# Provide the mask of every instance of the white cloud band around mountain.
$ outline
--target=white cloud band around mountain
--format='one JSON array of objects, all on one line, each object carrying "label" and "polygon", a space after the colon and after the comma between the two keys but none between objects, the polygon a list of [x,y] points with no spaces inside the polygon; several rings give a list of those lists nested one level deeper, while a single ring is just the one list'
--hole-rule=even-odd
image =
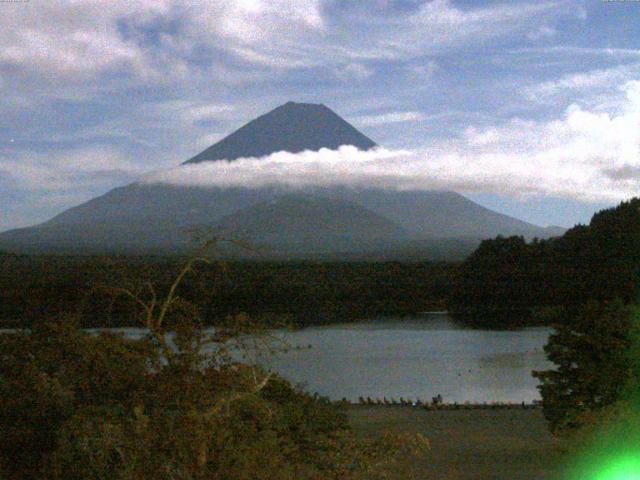
[{"label": "white cloud band around mountain", "polygon": [[517,196],[536,195],[554,195],[586,201],[618,201],[640,194],[640,82],[631,82],[623,88],[628,101],[617,114],[586,111],[575,104],[568,108],[563,118],[542,122],[515,119],[503,125],[487,129],[468,128],[459,138],[440,142],[419,150],[391,150],[380,148],[362,152],[351,146],[296,154],[279,152],[260,158],[241,158],[231,162],[223,161],[190,164],[149,174],[141,180],[145,183],[164,183],[177,185],[231,187],[262,187],[274,185],[284,185],[295,188],[326,186],[377,187],[402,190],[425,189],[443,189],[464,192],[490,192]]}]

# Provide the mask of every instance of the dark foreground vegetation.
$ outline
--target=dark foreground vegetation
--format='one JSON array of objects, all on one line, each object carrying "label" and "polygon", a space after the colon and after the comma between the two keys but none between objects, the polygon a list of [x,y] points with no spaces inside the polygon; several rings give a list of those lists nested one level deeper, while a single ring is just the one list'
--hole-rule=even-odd
[{"label": "dark foreground vegetation", "polygon": [[385,473],[401,468],[410,479],[410,464],[395,464],[423,450],[427,443],[420,436],[392,435],[363,440],[354,436],[343,412],[329,402],[298,391],[284,380],[247,365],[228,363],[219,356],[202,367],[190,346],[162,363],[152,337],[139,341],[126,341],[114,335],[88,336],[66,319],[60,322],[40,322],[29,335],[7,335],[0,337],[1,364],[0,369],[0,439],[1,479],[173,479],[351,479],[384,478]]},{"label": "dark foreground vegetation", "polygon": [[638,478],[638,453],[640,449],[640,307],[625,305],[619,301],[603,303],[590,302],[556,329],[545,348],[548,356],[557,366],[552,370],[534,373],[541,381],[540,390],[543,400],[543,412],[551,432],[563,441],[562,469],[558,479],[579,480],[590,478]]},{"label": "dark foreground vegetation", "polygon": [[[94,336],[79,328],[78,318],[44,316],[27,330],[0,334],[0,479],[120,480],[301,479],[354,479],[387,478],[390,472],[403,474],[401,478],[413,478],[406,456],[421,455],[429,445],[422,436],[385,434],[374,439],[362,439],[352,433],[344,413],[328,401],[296,390],[285,380],[254,365],[237,361],[229,344],[248,332],[260,339],[261,329],[244,317],[230,318],[212,334],[205,335],[197,309],[177,293],[180,283],[187,278],[196,260],[190,260],[178,273],[165,294],[159,294],[153,284],[144,284],[149,297],[117,284],[102,292],[106,296],[125,296],[140,307],[134,317],[149,334],[138,340],[129,340],[110,332]],[[213,349],[205,355],[205,345]]]},{"label": "dark foreground vegetation", "polygon": [[[227,262],[222,270],[217,263],[197,265],[180,287],[181,296],[195,305],[206,323],[213,324],[229,315],[243,313],[267,323],[284,322],[299,326],[348,321],[378,316],[412,314],[422,311],[445,309],[447,291],[451,288],[454,265],[441,263],[359,262]],[[25,327],[45,315],[81,311],[83,326],[126,326],[135,324],[127,299],[105,296],[104,287],[115,285],[132,289],[144,289],[148,281],[160,292],[166,292],[185,259],[174,257],[17,256],[0,254],[0,325],[7,327]]]}]

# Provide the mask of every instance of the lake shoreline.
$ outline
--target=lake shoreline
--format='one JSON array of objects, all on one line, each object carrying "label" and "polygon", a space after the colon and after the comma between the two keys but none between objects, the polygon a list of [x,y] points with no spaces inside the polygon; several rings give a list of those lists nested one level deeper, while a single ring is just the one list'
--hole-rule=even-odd
[{"label": "lake shoreline", "polygon": [[[444,408],[479,408],[482,404],[490,408],[520,408],[540,399],[536,381],[531,375],[531,371],[541,371],[551,368],[543,349],[551,329],[535,328],[507,331],[494,331],[474,329],[459,325],[446,314],[428,314],[407,319],[380,319],[363,322],[289,330],[274,330],[269,333],[275,343],[281,336],[286,348],[274,352],[257,350],[252,361],[279,374],[308,391],[335,401],[346,399],[353,403],[430,405],[435,397],[440,397],[439,403],[452,405]],[[138,338],[146,332],[141,328],[105,330],[122,334],[130,338]],[[501,404],[513,404],[513,407],[497,407]],[[89,329],[92,334],[104,329]]]},{"label": "lake shoreline", "polygon": [[452,404],[450,408],[462,408],[463,404],[482,405],[513,404],[521,407],[523,401],[528,405],[540,399],[536,381],[530,373],[552,368],[543,350],[552,329],[538,327],[515,330],[494,331],[474,329],[459,325],[447,315],[437,314],[402,320],[381,319],[355,324],[344,324],[327,327],[312,327],[283,334],[292,349],[264,359],[266,367],[281,374],[296,384],[302,384],[307,391],[338,401],[346,398],[350,403],[389,404],[431,404],[433,398],[440,396],[440,403]]},{"label": "lake shoreline", "polygon": [[413,402],[408,400],[382,399],[372,399],[372,401],[367,401],[367,399],[362,399],[358,401],[350,401],[346,399],[331,402],[348,408],[360,406],[361,407],[381,407],[394,408],[398,407],[428,411],[459,410],[521,410],[542,409],[542,401],[526,402],[464,402],[440,403]]}]

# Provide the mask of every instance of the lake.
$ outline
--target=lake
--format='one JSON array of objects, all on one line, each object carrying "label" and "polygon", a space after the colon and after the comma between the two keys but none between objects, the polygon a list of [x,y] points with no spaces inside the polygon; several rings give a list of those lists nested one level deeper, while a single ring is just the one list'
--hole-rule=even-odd
[{"label": "lake", "polygon": [[429,400],[439,393],[445,402],[529,402],[540,399],[536,380],[531,375],[531,370],[544,370],[552,367],[542,350],[552,329],[541,327],[505,331],[472,329],[455,324],[446,314],[425,314],[414,318],[391,319],[308,328],[283,334],[291,346],[304,347],[279,354],[265,361],[270,367],[292,381],[305,384],[307,390],[335,399],[346,398],[355,402],[360,397]]},{"label": "lake", "polygon": [[[275,336],[283,338],[292,347],[288,351],[261,357],[259,361],[295,383],[304,384],[307,390],[337,400],[345,398],[356,402],[360,396],[375,399],[406,399],[428,401],[439,393],[445,402],[530,402],[541,399],[530,371],[553,368],[546,358],[543,349],[552,328],[540,327],[512,330],[486,330],[469,328],[455,322],[445,313],[434,313],[399,319],[385,319],[275,332]],[[145,329],[125,328],[113,329],[132,337],[144,335]]]}]

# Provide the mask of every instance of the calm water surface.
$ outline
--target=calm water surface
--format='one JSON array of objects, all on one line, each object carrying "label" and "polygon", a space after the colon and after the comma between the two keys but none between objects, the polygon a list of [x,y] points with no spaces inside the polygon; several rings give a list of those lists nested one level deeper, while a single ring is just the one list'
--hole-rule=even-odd
[{"label": "calm water surface", "polygon": [[[445,314],[426,314],[414,318],[404,319],[389,319],[307,328],[295,331],[277,332],[292,348],[288,351],[260,358],[260,362],[294,382],[303,384],[308,392],[316,392],[335,400],[346,398],[356,402],[359,397],[429,400],[440,393],[445,402],[529,402],[541,398],[536,388],[537,382],[531,375],[531,370],[544,370],[553,367],[546,359],[543,348],[552,329],[543,327],[506,331],[471,329],[455,323]],[[143,336],[145,329],[124,328],[114,329],[132,337]]]},{"label": "calm water surface", "polygon": [[444,315],[439,314],[399,320],[383,320],[360,323],[308,328],[284,334],[291,346],[310,347],[281,353],[264,361],[268,366],[294,382],[304,383],[309,392],[316,392],[334,399],[346,398],[356,400],[361,396],[431,400],[434,395],[441,394],[445,402],[494,402],[529,402],[541,398],[536,388],[537,382],[531,375],[531,370],[543,370],[553,367],[546,359],[543,348],[552,329],[548,328],[532,328],[510,331],[480,330],[461,327]]}]

